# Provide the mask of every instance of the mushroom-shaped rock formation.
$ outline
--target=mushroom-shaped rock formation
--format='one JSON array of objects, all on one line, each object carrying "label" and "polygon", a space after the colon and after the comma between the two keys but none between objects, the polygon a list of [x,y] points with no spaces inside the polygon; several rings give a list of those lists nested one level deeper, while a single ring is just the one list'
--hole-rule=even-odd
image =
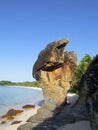
[{"label": "mushroom-shaped rock formation", "polygon": [[[29,118],[28,121],[29,123],[24,124],[24,125],[19,127],[18,130],[39,130],[44,129],[54,130],[58,130],[57,128],[55,129],[53,125],[55,125],[55,122],[51,123],[53,124],[48,124],[52,122],[50,119],[54,118],[59,114],[66,103],[65,98],[66,100],[67,92],[71,85],[72,80],[73,76],[76,66],[77,58],[76,54],[72,51],[73,52],[64,52],[64,47],[67,45],[68,41],[67,39],[61,39],[63,40],[55,41],[47,45],[45,49],[41,51],[36,62],[35,63],[33,69],[33,76],[36,80],[40,82],[43,90],[43,93],[45,101],[41,108],[37,111],[37,114]],[[48,125],[42,124],[46,122],[46,123]],[[42,125],[42,127],[39,126]],[[49,118],[49,122],[48,120]]]},{"label": "mushroom-shaped rock formation", "polygon": [[76,55],[73,51],[71,52],[64,52],[64,48],[67,44],[68,43],[68,39],[63,39],[61,40],[55,41],[47,45],[45,49],[41,51],[36,62],[35,63],[33,69],[33,76],[36,80],[40,81],[43,90],[43,94],[45,99],[45,103],[48,107],[51,106],[54,108],[53,109],[58,106],[62,104],[64,101],[66,97],[66,94],[71,85],[72,79],[75,69],[77,60],[77,56]]},{"label": "mushroom-shaped rock formation", "polygon": [[[56,109],[52,111],[54,109],[50,109],[47,104],[51,104],[57,107],[59,105],[63,103],[64,99],[66,96],[67,91],[70,87],[70,85],[75,68],[76,64],[76,55],[72,52],[68,52],[64,53],[64,48],[65,46],[68,42],[68,40],[64,39],[66,40],[62,40],[54,42],[48,45],[40,54],[34,66],[34,68],[33,73],[35,78],[42,83],[44,94],[45,100],[45,104],[41,107],[43,108],[39,109],[37,114],[31,117],[28,121],[30,123],[24,124],[25,125],[19,127],[18,130],[37,130],[41,129],[46,130],[65,130],[67,124],[69,124],[73,127],[70,127],[72,130],[74,125],[73,124],[81,123],[85,122],[89,125],[87,126],[89,130],[98,130],[98,55],[95,56],[92,61],[89,65],[85,73],[82,77],[79,86],[79,98],[73,106],[67,105],[61,109],[60,110]],[[54,57],[58,57],[58,61],[57,59],[48,60],[52,58],[50,58],[49,54],[54,55]],[[54,49],[51,47],[52,53],[49,48],[50,53],[47,52],[49,46],[50,46],[53,45]],[[48,53],[48,58],[44,59],[42,57],[47,56]],[[49,61],[47,62],[43,62],[39,59],[43,59],[43,61]],[[62,43],[58,45],[60,46],[58,47],[56,43]],[[89,121],[90,121],[91,127],[90,129]],[[79,130],[79,127],[74,128]],[[58,53],[58,51],[56,50],[59,50],[60,53]],[[59,49],[63,50],[61,52]],[[62,104],[61,106],[58,107],[62,107]]]}]

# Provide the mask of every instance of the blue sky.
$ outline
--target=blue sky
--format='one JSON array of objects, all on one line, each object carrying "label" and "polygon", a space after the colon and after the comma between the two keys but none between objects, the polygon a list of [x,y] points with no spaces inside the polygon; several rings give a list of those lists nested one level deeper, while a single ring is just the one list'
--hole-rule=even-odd
[{"label": "blue sky", "polygon": [[93,57],[94,56],[98,53],[98,0],[0,0],[0,80],[20,81],[33,81],[32,74],[32,69],[33,65],[36,60],[39,53],[47,44],[55,40],[57,40],[68,37],[70,41],[66,48],[66,51],[75,51],[78,56],[78,63],[82,57],[86,55],[84,54],[89,54]]}]

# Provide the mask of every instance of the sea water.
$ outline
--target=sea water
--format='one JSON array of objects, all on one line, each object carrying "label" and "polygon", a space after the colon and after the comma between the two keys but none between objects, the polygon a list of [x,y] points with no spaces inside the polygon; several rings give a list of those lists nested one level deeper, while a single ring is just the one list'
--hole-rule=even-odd
[{"label": "sea water", "polygon": [[19,86],[17,87],[13,86],[15,87],[9,86],[0,86],[0,116],[5,114],[8,110],[14,108],[12,109],[22,108],[22,106],[30,104],[28,105],[38,105],[40,101],[41,102],[43,99],[43,95],[41,90],[39,89],[34,89],[30,88],[20,87]]}]

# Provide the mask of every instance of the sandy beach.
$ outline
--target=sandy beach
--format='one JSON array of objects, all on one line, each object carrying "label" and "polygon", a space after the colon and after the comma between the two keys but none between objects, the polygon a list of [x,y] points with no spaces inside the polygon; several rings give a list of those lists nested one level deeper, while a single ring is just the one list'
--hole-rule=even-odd
[{"label": "sandy beach", "polygon": [[[6,124],[0,124],[0,130],[17,130],[18,126],[22,125],[22,124],[26,123],[26,122],[30,116],[31,116],[37,113],[37,111],[39,108],[40,107],[36,107],[30,110],[24,110],[23,113],[22,113],[15,117],[15,119],[11,121],[7,121],[9,122]],[[23,122],[16,124],[12,125],[10,124],[14,121],[21,121]]]},{"label": "sandy beach", "polygon": [[[39,108],[34,108],[33,110],[29,110],[24,112],[20,115],[15,118],[17,120],[22,120],[22,122],[18,124],[12,125],[4,126],[1,128],[0,129],[1,130],[17,130],[18,127],[23,124],[27,122],[25,121],[32,115],[36,114],[38,109]],[[78,122],[77,122],[73,124],[69,124],[61,128],[63,130],[77,130],[75,129],[80,130],[84,130],[82,129],[87,130],[91,130],[90,123],[89,121],[80,121]]]},{"label": "sandy beach", "polygon": [[77,122],[73,124],[68,124],[60,129],[63,130],[91,130],[90,123],[89,121],[81,121]]},{"label": "sandy beach", "polygon": [[[22,107],[17,109],[19,110],[23,110],[23,112],[16,116],[15,117],[13,120],[8,120],[1,118],[0,119],[0,130],[17,130],[18,126],[22,125],[22,124],[26,123],[26,122],[29,118],[31,116],[37,113],[37,111],[40,107],[41,106],[36,106],[33,108],[29,109],[25,109],[21,108],[24,106],[20,106]],[[31,87],[17,86],[11,86],[14,87],[18,87],[31,89],[36,90],[43,90],[41,88]],[[22,121],[20,123],[11,125],[13,121],[14,122],[15,121]],[[6,123],[2,124],[3,121],[6,121]],[[33,105],[31,104],[24,104],[27,105]],[[13,109],[12,107],[11,109]]]}]

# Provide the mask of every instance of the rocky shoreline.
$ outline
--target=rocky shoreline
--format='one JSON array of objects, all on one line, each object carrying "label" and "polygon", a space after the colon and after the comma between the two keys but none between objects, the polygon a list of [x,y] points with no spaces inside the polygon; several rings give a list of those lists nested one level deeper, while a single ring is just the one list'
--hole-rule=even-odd
[{"label": "rocky shoreline", "polygon": [[4,115],[0,117],[0,130],[15,130],[21,125],[25,123],[26,123],[26,122],[30,117],[32,115],[36,114],[38,109],[41,107],[37,107],[33,105],[32,105],[29,104],[24,106],[20,109],[12,109],[8,110],[8,112]]},{"label": "rocky shoreline", "polygon": [[79,92],[77,96],[73,96],[70,98],[71,94],[70,93],[68,98],[68,91],[72,84],[72,81],[76,66],[77,58],[77,56],[73,51],[69,52],[64,52],[64,48],[68,43],[68,39],[61,39],[63,40],[55,41],[53,42],[48,44],[45,49],[42,50],[39,55],[38,58],[33,67],[33,77],[40,82],[42,90],[43,90],[44,102],[40,109],[38,109],[37,113],[32,115],[26,122],[26,123],[18,127],[17,130],[69,130],[98,130],[98,55],[96,55],[91,62],[88,67],[85,73],[83,74],[78,87],[79,87]]},{"label": "rocky shoreline", "polygon": [[61,107],[54,111],[49,111],[47,108],[47,110],[42,106],[43,107],[36,112],[38,113],[30,117],[27,121],[27,123],[20,126],[19,127],[17,130],[66,130],[64,129],[69,130],[77,130],[75,129],[82,130],[91,130],[89,118],[88,120],[88,117],[85,117],[85,115],[82,115],[82,116],[78,113],[76,111],[72,110],[73,104],[74,106],[77,101],[79,97],[77,94],[73,94],[69,93],[67,95],[68,102],[67,100],[68,104],[67,106],[66,104],[66,107],[61,109]]},{"label": "rocky shoreline", "polygon": [[[26,123],[29,124],[27,123],[28,121],[30,125],[30,121],[31,122],[30,120],[32,120],[33,117],[36,116],[37,112],[38,114],[40,110],[40,108],[37,108],[33,105],[27,105],[23,106],[21,110],[17,109],[19,110],[14,109],[10,109],[4,116],[2,116],[3,121],[9,120],[9,116],[11,120],[10,120],[8,125],[7,126],[5,121],[3,125],[2,123],[2,127],[0,127],[0,130],[17,130],[17,128],[20,129],[20,125],[22,125],[23,124],[24,127],[24,124],[25,123]],[[68,101],[67,99],[67,101],[69,105],[68,106],[70,105],[71,107],[74,103],[75,105],[75,103],[79,97],[77,96],[79,95],[68,93],[67,96]],[[46,115],[48,118],[49,115],[52,117],[50,117],[52,120],[53,112],[51,116],[51,113],[49,111],[47,112],[43,110],[43,115],[36,120],[37,123],[39,123],[39,119],[42,119],[43,116],[46,120]],[[80,122],[79,123],[79,124],[75,124],[75,128],[79,125],[79,126],[83,124],[85,124],[86,129],[87,128],[86,130],[90,130],[89,128],[90,126],[88,121],[82,122],[84,121]],[[23,127],[23,129],[26,130],[30,129],[30,126],[28,126],[28,128],[27,129],[27,125],[25,128]],[[69,126],[66,126],[66,130],[67,130],[67,127],[68,127],[69,130],[71,130],[71,125]],[[62,129],[63,130],[65,126],[60,128]],[[11,118],[14,117],[14,119]],[[54,122],[51,123],[54,124]],[[33,121],[32,124],[34,123]],[[25,117],[25,121],[24,119]],[[48,119],[47,117],[47,121]],[[73,128],[72,130],[74,130]],[[79,128],[78,130],[80,130]],[[57,114],[58,116],[58,113]]]},{"label": "rocky shoreline", "polygon": [[33,67],[33,76],[36,80],[40,82],[43,92],[44,99],[45,101],[41,108],[38,110],[37,114],[33,116],[28,119],[26,124],[20,126],[17,130],[69,130],[77,130],[75,129],[82,130],[98,130],[98,55],[96,55],[91,62],[88,67],[86,71],[82,76],[79,86],[79,99],[74,103],[76,104],[70,105],[67,101],[67,93],[70,88],[72,84],[72,81],[76,66],[77,62],[77,56],[73,51],[69,52],[64,52],[64,48],[69,43],[68,39],[62,39],[48,44],[45,49],[44,49],[39,53],[38,58]]}]

